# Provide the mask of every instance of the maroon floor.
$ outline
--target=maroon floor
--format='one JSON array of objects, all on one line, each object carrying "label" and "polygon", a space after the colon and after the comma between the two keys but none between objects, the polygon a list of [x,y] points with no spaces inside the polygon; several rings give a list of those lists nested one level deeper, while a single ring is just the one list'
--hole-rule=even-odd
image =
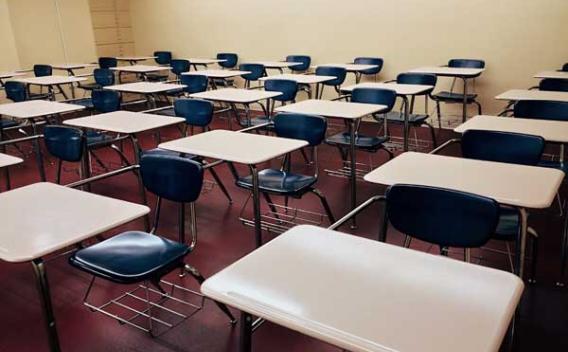
[{"label": "maroon floor", "polygon": [[[61,343],[64,351],[235,351],[239,332],[238,326],[230,326],[227,320],[211,302],[206,302],[204,309],[174,329],[155,339],[134,329],[120,325],[108,318],[91,312],[81,304],[90,277],[69,266],[65,257],[59,257],[48,263],[48,271]],[[537,284],[527,287],[521,307],[518,351],[568,351],[568,292],[553,286],[559,275],[559,248],[562,219],[552,210],[531,215],[531,224],[541,235],[541,241]],[[197,248],[188,258],[188,262],[195,266],[206,276],[210,276],[254,249],[252,228],[243,226],[238,218],[247,195],[243,190],[236,188],[226,165],[217,167],[234,199],[234,204],[230,205],[217,187],[203,194],[198,202],[198,218],[199,240]],[[0,264],[0,351],[47,351],[47,342],[32,270],[29,264]],[[339,351],[333,347],[284,328],[267,323],[254,334],[254,351]],[[328,146],[322,146],[320,156],[321,176],[318,187],[327,195],[334,213],[339,216],[348,212],[348,180],[327,176],[322,169],[337,167],[339,158],[336,150]],[[108,196],[139,202],[135,179],[131,173],[94,184],[93,191]],[[12,185],[17,188],[39,180],[33,158],[28,158],[25,164],[12,169]],[[360,236],[375,237],[380,219],[378,209],[372,208],[359,217],[360,228],[353,232]],[[177,234],[176,221],[176,207],[166,203],[159,234],[175,239]],[[100,301],[112,294],[117,294],[126,288],[97,280],[94,297]],[[380,187],[358,182],[359,202],[385,190]],[[313,195],[306,195],[303,199],[292,203],[303,208],[321,212],[319,202]],[[484,264],[507,269],[505,257],[483,254]],[[108,233],[110,235],[126,229],[143,229],[143,222],[139,220]],[[66,182],[76,179],[75,165],[67,165],[64,174]],[[141,137],[144,148],[154,147],[156,143],[152,134]],[[112,153],[100,151],[101,158],[115,164],[119,161]],[[162,131],[162,139],[178,138],[177,129]],[[376,167],[386,160],[384,153],[371,156]],[[48,164],[48,178],[54,181],[55,169],[53,164]],[[401,244],[401,237],[391,233],[388,242]],[[300,156],[296,156],[295,165],[299,170],[306,167]],[[185,278],[189,287],[198,288],[191,278]],[[429,248],[424,244],[415,243],[413,247],[423,250]],[[225,128],[225,121],[219,121],[215,127]],[[360,153],[360,161],[367,160],[368,154]],[[413,332],[407,330],[408,338],[412,338]],[[29,147],[24,145],[24,151],[29,153]],[[347,300],[336,304],[350,304]],[[435,316],[431,327],[435,329]],[[265,241],[272,236],[265,235]]]}]

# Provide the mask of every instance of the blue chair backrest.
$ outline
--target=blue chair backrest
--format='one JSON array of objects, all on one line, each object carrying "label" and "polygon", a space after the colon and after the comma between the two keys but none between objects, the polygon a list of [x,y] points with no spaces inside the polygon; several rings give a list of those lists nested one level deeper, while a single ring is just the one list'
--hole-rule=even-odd
[{"label": "blue chair backrest", "polygon": [[398,84],[404,84],[427,85],[435,86],[437,82],[437,76],[432,74],[414,73],[399,73],[396,80]]},{"label": "blue chair backrest", "polygon": [[171,70],[174,74],[179,76],[180,75],[184,72],[188,72],[190,69],[190,62],[189,60],[181,59],[174,59],[170,61]]},{"label": "blue chair backrest", "polygon": [[500,162],[536,166],[541,159],[545,145],[545,141],[542,137],[538,136],[497,131],[473,130],[467,130],[463,135],[461,141],[461,148],[463,157],[473,159]]},{"label": "blue chair backrest", "polygon": [[306,55],[290,55],[286,57],[286,62],[297,62],[302,64],[298,65],[290,66],[291,71],[299,71],[299,72],[308,70],[309,69],[311,62],[311,57]]},{"label": "blue chair backrest", "polygon": [[140,170],[143,183],[146,189],[160,197],[171,201],[183,203],[190,203],[197,200],[201,192],[203,181],[203,168],[199,163],[189,158],[175,155],[151,154],[142,154],[140,161]]},{"label": "blue chair backrest", "polygon": [[101,113],[105,113],[112,112],[120,110],[121,103],[120,100],[120,95],[117,91],[107,90],[94,90],[91,97],[93,105],[96,110]]},{"label": "blue chair backrest", "polygon": [[28,98],[27,89],[25,84],[21,82],[13,81],[7,81],[4,86],[6,97],[14,102],[19,102],[26,101]]},{"label": "blue chair backrest", "polygon": [[561,71],[566,71],[564,72],[568,71],[568,63],[565,63],[562,67]]},{"label": "blue chair backrest", "polygon": [[351,101],[357,103],[376,104],[385,105],[388,107],[380,112],[382,113],[387,112],[391,110],[394,106],[396,99],[396,93],[394,90],[377,88],[355,88],[351,94]]},{"label": "blue chair backrest", "polygon": [[519,101],[515,104],[513,113],[514,117],[525,118],[532,118],[548,120],[568,121],[568,102],[532,100],[522,100],[524,101]]},{"label": "blue chair backrest", "polygon": [[222,60],[227,60],[223,62],[219,62],[219,66],[226,68],[233,68],[237,65],[238,61],[238,55],[234,53],[218,53],[217,55],[217,59]]},{"label": "blue chair backrest", "polygon": [[37,64],[33,66],[33,70],[35,77],[39,77],[50,76],[52,75],[52,66],[49,65]]},{"label": "blue chair backrest", "polygon": [[499,204],[492,199],[468,193],[445,189],[413,185],[400,184],[391,186],[387,191],[386,195],[387,217],[394,228],[403,233],[418,239],[445,247],[451,247],[470,248],[483,246],[492,236],[496,228],[499,217]]},{"label": "blue chair backrest", "polygon": [[345,80],[347,71],[343,67],[325,66],[320,66],[315,69],[315,74],[321,76],[333,76],[337,78],[329,81],[323,82],[324,85],[339,86],[343,84]]},{"label": "blue chair backrest", "polygon": [[293,80],[279,79],[269,79],[264,82],[264,90],[269,91],[281,92],[283,94],[272,99],[279,101],[284,102],[294,101],[298,92],[299,87],[297,82]]},{"label": "blue chair backrest", "polygon": [[255,81],[264,76],[265,74],[265,69],[264,65],[260,64],[252,63],[247,63],[239,65],[239,70],[244,71],[248,71],[251,73],[241,75],[241,77],[247,80],[251,81]]},{"label": "blue chair backrest", "polygon": [[483,60],[471,59],[450,59],[448,63],[448,67],[461,68],[484,68],[485,66],[485,61]]},{"label": "blue chair backrest", "polygon": [[562,79],[554,79],[548,78],[540,81],[539,86],[539,90],[544,91],[559,91],[568,92],[568,80]]},{"label": "blue chair backrest", "polygon": [[314,115],[290,113],[279,113],[274,118],[274,129],[277,136],[285,138],[303,140],[309,143],[310,146],[317,146],[324,140],[327,127],[327,121],[322,117]]},{"label": "blue chair backrest", "polygon": [[174,109],[176,116],[183,117],[188,125],[192,126],[205,127],[209,125],[212,121],[214,108],[213,104],[209,101],[198,99],[187,99],[184,98],[180,99],[176,99],[174,103]]},{"label": "blue chair backrest", "polygon": [[100,68],[107,69],[115,67],[117,67],[118,63],[117,59],[114,57],[99,57],[98,61],[99,65]]},{"label": "blue chair backrest", "polygon": [[106,86],[113,85],[115,82],[115,77],[113,71],[109,69],[99,68],[98,68],[93,71],[94,75],[95,82],[101,86]]},{"label": "blue chair backrest", "polygon": [[83,154],[86,141],[83,132],[79,129],[67,126],[53,125],[44,126],[44,141],[46,148],[50,154],[64,161],[71,162],[77,162],[81,161]]},{"label": "blue chair backrest", "polygon": [[160,65],[168,65],[172,59],[172,53],[169,51],[155,51],[153,55],[154,55],[156,63],[158,63]]},{"label": "blue chair backrest", "polygon": [[375,65],[378,67],[360,71],[364,74],[378,74],[382,69],[384,62],[385,61],[381,58],[375,57],[358,57],[354,59],[354,63],[356,64],[371,65]]},{"label": "blue chair backrest", "polygon": [[190,94],[202,92],[206,91],[208,86],[208,77],[204,75],[196,75],[190,74],[192,75],[180,75],[180,83],[185,86],[184,91]]}]

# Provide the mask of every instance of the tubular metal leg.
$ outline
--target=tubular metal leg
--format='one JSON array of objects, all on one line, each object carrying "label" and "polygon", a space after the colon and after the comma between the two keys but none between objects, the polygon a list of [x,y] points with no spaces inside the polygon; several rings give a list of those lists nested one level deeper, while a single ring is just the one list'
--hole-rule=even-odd
[{"label": "tubular metal leg", "polygon": [[[350,176],[351,198],[351,206],[350,211],[356,208],[357,199],[356,196],[356,154],[355,125],[355,121],[349,121],[350,145]],[[352,220],[351,229],[357,229],[356,217],[357,216],[353,216]]]},{"label": "tubular metal leg", "polygon": [[564,286],[564,279],[566,268],[566,264],[568,256],[568,247],[567,249],[568,243],[568,212],[564,211],[565,214],[564,217],[563,229],[561,243],[561,261],[560,274],[560,278],[555,285],[560,287]]},{"label": "tubular metal leg", "polygon": [[528,216],[526,211],[523,207],[519,209],[521,220],[521,227],[518,240],[516,246],[516,256],[515,260],[516,260],[515,270],[517,275],[523,280],[524,274],[524,266],[526,251],[527,224],[528,220]]},{"label": "tubular metal leg", "polygon": [[229,193],[225,186],[214,169],[213,168],[209,168],[209,170],[215,181],[221,190],[228,200],[230,205],[231,203],[232,205],[233,201],[232,198]]},{"label": "tubular metal leg", "polygon": [[464,77],[462,77],[463,81],[463,95],[462,118],[462,122],[464,122],[466,121],[467,109],[467,79]]},{"label": "tubular metal leg", "polygon": [[61,350],[58,337],[53,309],[50,294],[50,292],[45,265],[42,259],[40,258],[32,261],[32,264],[36,278],[39,293],[45,321],[49,342],[50,350],[53,352]]},{"label": "tubular metal leg", "polygon": [[406,235],[405,236],[404,242],[403,246],[406,248],[410,248],[412,238],[410,236]]},{"label": "tubular metal leg", "polygon": [[253,321],[252,317],[249,313],[241,312],[240,325],[240,333],[239,352],[252,352],[252,336],[253,328],[252,330]]},{"label": "tubular metal leg", "polygon": [[[34,143],[34,147],[36,155],[36,159],[38,168],[40,175],[41,181],[44,182],[46,181],[46,175],[43,161],[43,157],[41,152],[41,148],[39,143],[39,139],[35,139],[33,143]],[[34,122],[32,118],[31,123],[33,134],[33,135],[37,135],[38,134],[37,127],[36,123]]]},{"label": "tubular metal leg", "polygon": [[408,139],[409,129],[409,102],[407,96],[403,95],[402,96],[404,108],[404,128],[403,135],[404,133],[403,140],[403,149],[405,152],[408,151],[409,145]]},{"label": "tubular metal leg", "polygon": [[317,189],[312,189],[311,191],[319,198],[326,213],[331,224],[335,223],[336,221],[335,217],[333,215],[330,207],[324,195]]},{"label": "tubular metal leg", "polygon": [[262,246],[262,237],[261,220],[261,216],[259,190],[259,182],[258,171],[255,165],[250,165],[250,167],[252,178],[252,185],[253,207],[255,234],[255,243],[257,248]]},{"label": "tubular metal leg", "polygon": [[[132,142],[135,160],[135,164],[140,165],[140,150],[141,150],[139,146],[138,141],[135,135],[130,135],[131,142]],[[147,199],[144,185],[142,179],[140,168],[136,172],[138,177],[139,189],[140,195],[144,204],[147,204]],[[145,227],[146,231],[150,231],[150,216],[148,213],[144,218]]]}]

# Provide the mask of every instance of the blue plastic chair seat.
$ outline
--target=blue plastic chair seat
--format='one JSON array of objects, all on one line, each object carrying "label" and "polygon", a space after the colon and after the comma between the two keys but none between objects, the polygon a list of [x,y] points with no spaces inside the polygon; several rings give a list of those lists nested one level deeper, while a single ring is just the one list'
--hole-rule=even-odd
[{"label": "blue plastic chair seat", "polygon": [[[289,195],[300,196],[304,193],[308,192],[310,189],[317,181],[317,177],[291,173],[275,169],[266,169],[259,172],[259,190],[262,192],[272,193],[282,195]],[[240,177],[237,181],[237,186],[252,190],[252,176],[250,175],[245,177]]]},{"label": "blue plastic chair seat", "polygon": [[[423,114],[409,114],[409,123],[415,125],[420,125],[424,123],[428,118],[430,116]],[[390,112],[386,114],[386,117],[389,122],[395,122],[404,123],[404,114],[399,112]]]},{"label": "blue plastic chair seat", "polygon": [[[361,135],[359,134],[356,138],[355,142],[356,148],[364,150],[373,152],[378,150],[382,148],[384,143],[390,139],[388,137],[368,136]],[[351,146],[351,141],[350,134],[346,132],[343,132],[338,134],[331,136],[326,139],[326,143],[333,145],[337,145],[347,147]]]},{"label": "blue plastic chair seat", "polygon": [[500,215],[497,227],[496,228],[495,233],[492,239],[498,240],[511,241],[515,241],[517,236],[518,230],[520,226],[520,218],[517,210],[509,207],[500,207]]},{"label": "blue plastic chair seat", "polygon": [[187,245],[176,242],[147,233],[138,231],[131,231],[122,233],[111,238],[76,252],[69,260],[72,265],[94,275],[117,283],[128,284],[140,282],[150,278],[155,278],[167,273],[176,267],[182,265],[183,259],[190,251]]},{"label": "blue plastic chair seat", "polygon": [[19,123],[12,119],[0,118],[0,128],[2,129],[12,127],[19,125]]},{"label": "blue plastic chair seat", "polygon": [[[463,102],[464,98],[464,96],[462,93],[458,93],[445,91],[437,92],[434,96],[436,100],[450,101]],[[477,98],[477,94],[467,94],[467,102],[471,103],[472,102]]]},{"label": "blue plastic chair seat", "polygon": [[564,162],[563,165],[557,160],[541,160],[538,165],[538,166],[543,167],[559,169],[560,170],[567,174],[568,174],[568,161]]},{"label": "blue plastic chair seat", "polygon": [[72,103],[73,104],[84,106],[87,109],[94,109],[94,105],[91,98],[83,98],[81,99],[73,100]]}]

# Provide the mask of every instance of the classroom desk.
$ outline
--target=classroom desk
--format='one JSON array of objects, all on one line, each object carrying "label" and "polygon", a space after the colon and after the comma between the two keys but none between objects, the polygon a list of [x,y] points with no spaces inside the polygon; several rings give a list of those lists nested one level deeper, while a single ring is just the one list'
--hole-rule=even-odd
[{"label": "classroom desk", "polygon": [[[84,106],[72,104],[41,100],[28,100],[28,101],[4,104],[0,104],[0,116],[2,115],[29,121],[33,131],[34,135],[38,134],[37,126],[34,120],[42,118],[45,119],[51,115],[58,115],[64,113],[79,111],[85,109]],[[37,138],[34,142],[35,153],[40,175],[42,180],[45,180],[45,171],[43,165],[43,160],[40,151],[40,147]]]},{"label": "classroom desk", "polygon": [[311,89],[311,85],[316,85],[316,97],[319,97],[319,92],[320,84],[324,82],[336,79],[336,77],[334,76],[312,75],[310,74],[280,74],[271,76],[263,77],[258,80],[265,81],[271,79],[277,79],[292,80],[296,82],[301,85],[304,85],[308,87],[308,91],[307,92],[310,99],[312,98]]},{"label": "classroom desk", "polygon": [[461,68],[457,67],[437,66],[430,66],[409,70],[408,72],[414,73],[418,73],[433,74],[440,77],[449,77],[458,78],[463,81],[463,94],[464,98],[462,104],[462,121],[465,122],[467,115],[467,105],[468,83],[468,79],[473,79],[479,76],[484,72],[484,68]]},{"label": "classroom desk", "polygon": [[553,201],[564,177],[564,173],[556,169],[495,162],[412,152],[406,152],[382,165],[364,177],[367,182],[385,185],[404,184],[412,184],[450,189],[476,194],[491,198],[502,204],[519,208],[521,214],[522,230],[521,242],[516,253],[517,269],[521,278],[523,277],[527,226],[527,209],[544,209],[549,207]]},{"label": "classroom desk", "polygon": [[217,85],[214,79],[218,79],[224,81],[225,81],[231,78],[238,77],[242,75],[252,73],[249,71],[231,70],[227,70],[215,69],[217,70],[207,69],[209,70],[204,70],[189,72],[185,72],[181,75],[204,75],[211,79],[210,82],[213,89],[217,89]]},{"label": "classroom desk", "polygon": [[483,115],[479,115],[473,117],[464,123],[455,128],[454,131],[458,133],[463,133],[468,130],[476,130],[497,131],[526,134],[539,136],[549,142],[562,143],[568,143],[568,123],[561,121],[534,119],[503,117]]},{"label": "classroom desk", "polygon": [[69,85],[73,86],[74,83],[82,82],[87,80],[87,78],[79,77],[51,75],[51,76],[36,77],[22,78],[17,78],[13,80],[24,83],[29,85],[47,86],[51,101],[52,100],[55,100],[55,95],[53,89],[54,86],[57,86],[62,94],[65,100],[68,100],[68,97],[64,90],[63,91],[62,85]]},{"label": "classroom desk", "polygon": [[135,65],[139,62],[148,60],[152,60],[156,58],[156,56],[126,56],[124,57],[116,57],[117,62],[118,61],[122,61],[127,62],[131,65]]},{"label": "classroom desk", "polygon": [[553,101],[568,102],[568,92],[554,91],[529,90],[525,89],[513,89],[505,92],[495,97],[495,99],[500,100],[504,100],[512,102],[515,102],[523,100],[542,100]]},{"label": "classroom desk", "polygon": [[252,193],[255,228],[255,243],[257,248],[262,245],[262,238],[258,172],[257,165],[281,156],[309,145],[306,141],[239,132],[224,130],[215,130],[160,144],[158,148],[215,159],[247,165],[251,170],[253,189]]},{"label": "classroom desk", "polygon": [[425,85],[406,84],[390,83],[377,83],[372,82],[368,83],[362,83],[341,88],[341,91],[351,93],[356,88],[374,88],[394,90],[398,96],[402,98],[404,102],[404,123],[403,150],[408,152],[409,115],[410,117],[410,106],[408,97],[414,98],[413,97],[433,89],[433,86]]},{"label": "classroom desk", "polygon": [[285,68],[289,68],[295,66],[302,65],[302,63],[300,62],[275,61],[254,61],[252,62],[247,62],[249,63],[256,64],[260,64],[264,66],[266,71],[266,69],[274,69],[278,70],[282,75],[283,73]]},{"label": "classroom desk", "polygon": [[374,69],[378,67],[378,65],[361,64],[347,63],[348,64],[342,63],[335,63],[333,64],[327,64],[315,66],[315,68],[320,67],[330,67],[328,66],[337,67],[341,67],[345,69],[346,71],[354,74],[356,79],[356,83],[360,82],[362,76],[362,72],[370,69]]},{"label": "classroom desk", "polygon": [[60,64],[52,65],[52,68],[56,70],[60,70],[65,71],[67,72],[69,76],[75,76],[74,70],[87,68],[96,67],[96,65],[94,64],[87,64],[74,63],[70,64]]},{"label": "classroom desk", "polygon": [[10,176],[8,167],[14,165],[19,164],[23,162],[23,159],[6,154],[2,153],[0,153],[0,168],[4,171],[6,187],[8,189],[12,188],[11,187],[10,180]]},{"label": "classroom desk", "polygon": [[242,310],[241,323],[240,352],[249,352],[252,348],[253,315],[349,351],[382,352],[392,351],[453,352],[498,352],[524,288],[523,282],[516,276],[506,272],[387,244],[313,226],[305,225],[293,228],[209,278],[201,286],[202,293],[215,300]]},{"label": "classroom desk", "polygon": [[160,94],[164,94],[170,91],[182,89],[186,87],[185,85],[177,84],[154,82],[135,82],[102,87],[105,89],[117,91],[123,93],[130,93],[139,94],[145,96],[149,103],[152,108],[156,108],[156,99]]},{"label": "classroom desk", "polygon": [[[356,184],[356,148],[355,143],[356,129],[355,125],[362,118],[369,115],[386,108],[384,105],[367,104],[337,101],[319,100],[312,99],[276,108],[275,111],[280,112],[285,112],[306,114],[319,115],[328,118],[338,118],[342,119],[348,123],[350,136],[350,177],[351,209],[355,209],[357,205]],[[356,218],[353,216],[352,224],[352,228],[356,228]]]},{"label": "classroom desk", "polygon": [[123,73],[133,73],[140,76],[141,79],[145,81],[147,80],[147,74],[162,71],[168,71],[172,68],[168,66],[146,65],[131,65],[129,66],[124,66],[110,67],[111,70],[119,72],[119,77]]},{"label": "classroom desk", "polygon": [[[191,94],[190,97],[195,98],[203,99],[215,102],[225,103],[229,104],[234,113],[238,121],[239,119],[236,104],[240,104],[244,106],[247,120],[247,125],[250,126],[250,104],[257,103],[264,107],[259,101],[266,100],[267,102],[266,111],[267,115],[270,111],[270,99],[283,94],[279,92],[272,92],[256,89],[251,90],[247,89],[229,88],[224,88]],[[231,120],[229,119],[230,128],[232,128]]]},{"label": "classroom desk", "polygon": [[0,260],[16,263],[31,262],[37,283],[51,351],[59,351],[60,349],[44,258],[64,248],[75,245],[98,234],[136,219],[148,213],[150,209],[145,206],[81,191],[50,183],[37,183],[0,194],[0,211],[2,215],[2,236],[0,236]]},{"label": "classroom desk", "polygon": [[0,72],[0,87],[4,87],[5,82],[3,81],[6,79],[8,79],[14,77],[23,76],[27,74],[23,72]]},{"label": "classroom desk", "polygon": [[201,58],[189,58],[187,59],[197,72],[197,66],[201,66],[206,67],[213,64],[217,64],[222,62],[226,62],[228,60],[222,59]]},{"label": "classroom desk", "polygon": [[538,73],[533,76],[535,78],[543,79],[547,78],[558,79],[568,79],[568,72],[564,71],[543,71]]}]

